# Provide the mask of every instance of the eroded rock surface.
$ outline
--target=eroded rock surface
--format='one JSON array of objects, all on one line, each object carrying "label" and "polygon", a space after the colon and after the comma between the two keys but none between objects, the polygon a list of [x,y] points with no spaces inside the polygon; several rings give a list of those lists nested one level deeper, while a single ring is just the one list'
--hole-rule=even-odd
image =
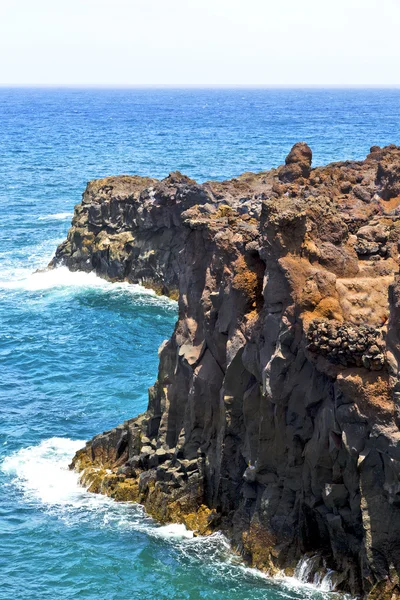
[{"label": "eroded rock surface", "polygon": [[400,567],[400,438],[398,365],[400,358],[400,281],[398,273],[398,243],[400,228],[400,147],[373,148],[365,161],[338,163],[311,169],[311,151],[306,144],[295,144],[283,167],[260,174],[245,174],[234,180],[200,185],[176,172],[162,181],[138,177],[118,176],[89,183],[75,214],[67,241],[60,245],[51,264],[94,272],[111,280],[139,282],[179,301],[179,317],[172,337],[161,346],[158,379],[150,391],[146,413],[92,439],[74,458],[73,465],[91,491],[109,494],[117,499],[139,501],[160,521],[179,521],[202,534],[221,528],[252,565],[273,573],[280,569],[293,569],[304,553],[319,554],[319,568],[335,569],[337,588],[373,598],[397,598]]}]

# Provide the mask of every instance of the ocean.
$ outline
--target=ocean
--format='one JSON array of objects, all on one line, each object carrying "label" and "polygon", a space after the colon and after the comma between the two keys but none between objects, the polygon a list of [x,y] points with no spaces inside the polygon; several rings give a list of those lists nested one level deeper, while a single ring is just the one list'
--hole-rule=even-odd
[{"label": "ocean", "polygon": [[0,255],[0,600],[71,600],[149,600],[268,600],[330,597],[326,591],[302,584],[295,579],[273,580],[244,566],[221,535],[195,539],[181,525],[158,526],[137,507],[87,493],[67,467],[74,453],[88,438],[146,410],[147,388],[156,380],[159,344],[171,335],[176,317],[177,305],[138,286],[107,283],[91,274],[71,273],[64,269],[34,273],[48,264],[57,246],[67,234],[74,207],[89,179],[124,173],[163,177],[176,169],[200,181],[231,178],[245,171],[261,171],[281,164],[295,141],[307,141],[314,153],[313,165],[365,157],[372,145],[400,144],[400,90],[178,89],[0,89],[0,204],[1,208]]}]

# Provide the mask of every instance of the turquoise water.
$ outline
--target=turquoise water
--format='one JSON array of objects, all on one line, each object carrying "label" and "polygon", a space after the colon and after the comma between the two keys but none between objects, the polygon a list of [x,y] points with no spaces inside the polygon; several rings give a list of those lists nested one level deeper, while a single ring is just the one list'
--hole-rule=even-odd
[{"label": "turquoise water", "polygon": [[117,173],[136,173],[162,177],[176,168],[199,180],[232,177],[246,170],[260,170],[281,164],[294,141],[307,140],[314,152],[314,163],[363,157],[372,144],[400,143],[400,91],[282,90],[0,90],[0,203],[1,207],[0,252],[0,600],[81,599],[95,600],[161,599],[274,600],[280,598],[320,598],[322,594],[293,581],[273,582],[240,564],[230,553],[222,536],[195,540],[181,526],[157,527],[137,506],[121,504],[87,493],[77,485],[77,476],[66,469],[69,461],[84,440],[146,409],[147,389],[157,374],[157,346],[171,334],[176,316],[175,303],[156,297],[137,286],[106,283],[91,275],[60,270],[33,275],[35,269],[45,266],[68,229],[73,210],[88,179]]}]

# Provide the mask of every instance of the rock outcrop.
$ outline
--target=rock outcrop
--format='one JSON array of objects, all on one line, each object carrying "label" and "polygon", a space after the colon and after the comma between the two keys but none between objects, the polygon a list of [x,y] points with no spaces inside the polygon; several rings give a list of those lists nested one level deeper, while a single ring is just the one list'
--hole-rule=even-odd
[{"label": "rock outcrop", "polygon": [[220,528],[252,565],[272,573],[292,569],[307,552],[319,556],[315,569],[334,569],[337,589],[374,598],[400,598],[400,383],[398,375],[400,356],[400,278],[398,274],[398,244],[400,229],[400,147],[373,148],[364,162],[342,162],[311,169],[311,151],[306,144],[295,144],[283,167],[259,174],[248,173],[230,181],[199,184],[176,172],[162,181],[126,175],[90,182],[75,213],[67,241],[60,245],[51,264],[92,271],[107,279],[137,282],[178,300],[179,314],[173,336],[161,346],[158,379],[150,391],[147,412],[92,439],[75,457],[72,464],[91,491],[108,494],[116,499],[140,501],[160,522],[179,521],[203,535]]}]

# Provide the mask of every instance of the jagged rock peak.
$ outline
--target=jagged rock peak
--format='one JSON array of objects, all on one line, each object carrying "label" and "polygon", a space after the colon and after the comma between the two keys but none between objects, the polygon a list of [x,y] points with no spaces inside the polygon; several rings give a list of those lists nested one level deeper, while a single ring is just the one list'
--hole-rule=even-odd
[{"label": "jagged rock peak", "polygon": [[297,142],[292,148],[285,160],[286,165],[297,163],[304,163],[311,167],[312,159],[312,151],[308,145],[304,142]]},{"label": "jagged rock peak", "polygon": [[281,168],[279,176],[281,181],[287,183],[292,182],[301,177],[308,178],[311,172],[312,152],[309,146],[304,142],[297,142],[292,148],[285,160],[285,166]]}]

